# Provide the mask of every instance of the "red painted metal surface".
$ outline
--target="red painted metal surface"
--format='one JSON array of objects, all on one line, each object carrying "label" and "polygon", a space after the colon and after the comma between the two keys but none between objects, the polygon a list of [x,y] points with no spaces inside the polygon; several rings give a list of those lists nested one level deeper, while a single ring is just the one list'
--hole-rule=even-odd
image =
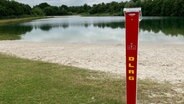
[{"label": "red painted metal surface", "polygon": [[125,12],[125,17],[126,23],[125,21],[126,33],[126,90],[127,104],[135,104],[137,103],[136,99],[137,101],[137,62],[138,46],[138,40],[139,24],[140,12]]}]

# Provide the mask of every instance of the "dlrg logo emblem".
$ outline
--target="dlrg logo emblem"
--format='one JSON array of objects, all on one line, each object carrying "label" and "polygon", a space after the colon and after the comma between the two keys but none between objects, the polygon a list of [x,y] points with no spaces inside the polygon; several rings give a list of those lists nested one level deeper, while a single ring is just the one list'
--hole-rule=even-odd
[{"label": "dlrg logo emblem", "polygon": [[128,48],[127,46],[128,50],[136,50],[136,45],[135,45],[132,43],[131,42],[129,46],[128,44]]}]

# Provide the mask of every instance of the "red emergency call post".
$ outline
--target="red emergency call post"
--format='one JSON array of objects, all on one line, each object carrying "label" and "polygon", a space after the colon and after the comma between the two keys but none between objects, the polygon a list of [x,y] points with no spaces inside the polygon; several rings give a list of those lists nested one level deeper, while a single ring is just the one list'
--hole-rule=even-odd
[{"label": "red emergency call post", "polygon": [[137,62],[138,46],[138,42],[139,24],[141,16],[141,8],[124,8],[125,23],[126,33],[126,100],[127,104],[136,104],[137,102]]}]

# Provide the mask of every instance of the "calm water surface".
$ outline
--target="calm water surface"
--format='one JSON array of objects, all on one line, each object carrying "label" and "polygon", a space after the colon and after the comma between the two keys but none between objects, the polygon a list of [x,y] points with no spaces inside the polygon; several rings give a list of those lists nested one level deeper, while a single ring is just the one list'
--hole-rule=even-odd
[{"label": "calm water surface", "polygon": [[[86,17],[74,16],[70,16],[68,17],[59,17],[43,19],[36,20],[29,22],[14,25],[10,25],[0,26],[0,32],[4,32],[6,33],[20,35],[21,39],[20,40],[32,41],[37,42],[51,42],[74,43],[123,43],[124,41],[125,35],[124,18],[122,17]],[[182,18],[171,18],[149,17],[144,17],[140,24],[140,34],[139,36],[140,42],[153,42],[155,43],[159,42],[174,43],[184,43],[184,19]]]}]

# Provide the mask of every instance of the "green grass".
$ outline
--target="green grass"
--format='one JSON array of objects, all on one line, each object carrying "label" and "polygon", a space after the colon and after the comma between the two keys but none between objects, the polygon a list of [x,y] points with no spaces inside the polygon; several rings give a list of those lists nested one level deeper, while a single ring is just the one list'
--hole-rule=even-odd
[{"label": "green grass", "polygon": [[6,34],[0,34],[0,40],[15,40],[20,39],[20,35],[16,35]]},{"label": "green grass", "polygon": [[0,55],[0,103],[3,104],[61,104],[116,104],[120,104],[122,101],[122,93],[123,89],[121,80],[115,80],[108,78],[104,78],[105,74],[101,73],[84,70],[78,68],[65,66],[60,66],[60,65],[41,62],[35,61],[31,61],[8,56]]},{"label": "green grass", "polygon": [[[65,66],[43,62],[37,61],[31,61],[26,59],[22,59],[10,56],[0,54],[0,104],[125,104],[125,80],[116,78],[112,75],[104,73],[92,71],[87,70],[74,67]],[[166,83],[160,84],[150,80],[139,80],[138,98],[140,103],[143,104],[157,103],[168,104],[168,103],[181,104],[176,101],[183,100],[183,96],[177,93],[173,89],[173,85]],[[163,94],[168,93],[175,96],[167,96]],[[154,94],[156,96],[150,96]],[[181,88],[184,86],[180,86]]]},{"label": "green grass", "polygon": [[20,18],[8,19],[0,19],[0,25],[9,24],[14,24],[18,23],[31,21],[31,20],[43,18],[44,17],[28,17],[24,18]]}]

